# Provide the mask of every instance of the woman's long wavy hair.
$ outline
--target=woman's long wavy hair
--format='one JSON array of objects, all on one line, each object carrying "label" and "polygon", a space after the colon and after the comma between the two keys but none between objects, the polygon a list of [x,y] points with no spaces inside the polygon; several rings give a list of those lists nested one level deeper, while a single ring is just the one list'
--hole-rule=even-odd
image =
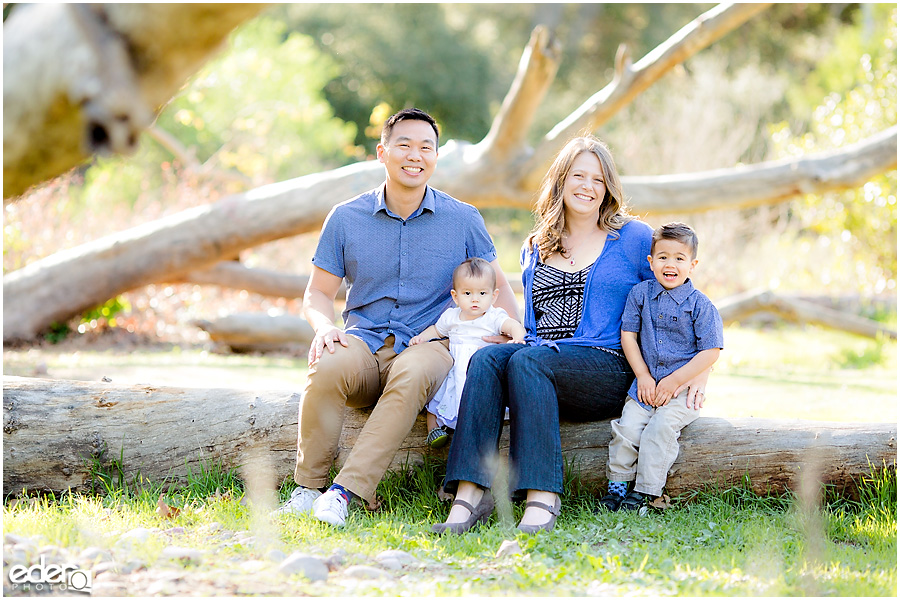
[{"label": "woman's long wavy hair", "polygon": [[573,138],[559,153],[542,182],[540,193],[534,208],[535,226],[526,241],[526,248],[530,249],[537,244],[540,261],[545,261],[552,253],[557,252],[565,256],[565,250],[562,244],[562,234],[566,227],[563,194],[564,184],[574,161],[582,152],[591,152],[599,159],[606,188],[606,193],[601,205],[597,226],[607,230],[614,235],[627,222],[635,218],[629,212],[624,197],[620,180],[611,152],[605,143],[593,136]]}]

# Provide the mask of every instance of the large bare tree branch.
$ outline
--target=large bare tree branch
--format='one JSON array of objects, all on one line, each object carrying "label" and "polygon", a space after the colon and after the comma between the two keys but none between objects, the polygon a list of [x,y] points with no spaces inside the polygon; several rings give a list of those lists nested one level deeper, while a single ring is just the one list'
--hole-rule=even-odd
[{"label": "large bare tree branch", "polygon": [[896,125],[855,144],[833,151],[740,167],[678,175],[622,178],[633,205],[640,212],[656,213],[667,212],[699,212],[722,208],[743,208],[778,203],[803,194],[818,194],[858,187],[877,175],[896,169],[898,143]]},{"label": "large bare tree branch", "polygon": [[497,116],[494,120],[490,130],[482,142],[486,155],[496,162],[506,162],[513,156],[523,150],[527,136],[535,115],[556,75],[562,51],[561,46],[553,37],[550,31],[544,27],[537,27],[533,32],[529,43],[523,55],[515,78]]},{"label": "large bare tree branch", "polygon": [[6,203],[36,184],[56,176],[81,163],[97,152],[131,152],[141,131],[149,125],[153,116],[212,54],[236,26],[259,13],[265,4],[109,4],[96,5],[66,4],[17,5],[3,26],[3,196]]},{"label": "large bare tree branch", "polygon": [[741,25],[771,5],[771,3],[743,4],[721,4],[699,16],[632,66],[626,52],[621,48],[616,63],[615,76],[612,82],[586,101],[583,105],[552,129],[538,146],[523,171],[525,175],[522,184],[525,188],[536,189],[552,159],[567,141],[575,136],[594,131],[672,69]]},{"label": "large bare tree branch", "polygon": [[302,298],[309,280],[309,275],[296,275],[265,269],[248,267],[237,261],[222,261],[209,268],[191,271],[178,278],[167,278],[166,283],[189,283],[239,289],[267,296],[290,298]]}]

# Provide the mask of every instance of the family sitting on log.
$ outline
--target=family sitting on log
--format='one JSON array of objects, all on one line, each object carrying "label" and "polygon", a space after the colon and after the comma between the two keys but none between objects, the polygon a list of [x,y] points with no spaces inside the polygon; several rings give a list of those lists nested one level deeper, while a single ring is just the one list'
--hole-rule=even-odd
[{"label": "family sitting on log", "polygon": [[[615,418],[609,462],[610,489],[598,505],[609,510],[642,508],[649,496],[661,494],[667,471],[677,456],[680,430],[698,416],[709,371],[722,346],[722,322],[712,303],[687,279],[696,264],[696,235],[684,224],[672,224],[655,231],[629,213],[613,159],[607,146],[592,136],[573,139],[563,148],[545,177],[535,209],[536,224],[522,251],[525,312],[522,332],[515,299],[499,264],[494,246],[478,210],[426,185],[437,163],[439,133],[434,119],[419,109],[404,109],[386,120],[376,154],[387,172],[384,185],[334,207],[323,225],[304,302],[304,315],[316,333],[309,350],[309,376],[299,410],[295,489],[277,514],[313,514],[316,519],[341,527],[355,497],[374,504],[376,487],[425,405],[444,384],[454,390],[431,408],[429,439],[443,439],[441,426],[455,425],[444,487],[457,494],[446,521],[435,525],[433,531],[462,533],[491,516],[499,436],[505,420],[509,419],[510,494],[527,502],[518,529],[527,532],[553,529],[560,509],[564,467],[559,420],[586,421]],[[374,406],[349,455],[329,488],[327,478],[339,445],[346,407]],[[463,328],[487,317],[491,334],[476,352],[454,352],[450,320],[440,319],[452,297],[458,306],[456,319]],[[474,283],[452,278],[461,262],[482,258]],[[342,329],[333,321],[336,295],[344,277],[348,288]],[[456,358],[465,375],[448,375]]]}]

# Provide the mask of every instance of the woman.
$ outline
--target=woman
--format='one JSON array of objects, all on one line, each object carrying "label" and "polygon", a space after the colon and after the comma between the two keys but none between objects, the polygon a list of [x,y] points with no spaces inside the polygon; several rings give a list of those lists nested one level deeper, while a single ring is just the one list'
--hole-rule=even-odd
[{"label": "woman", "polygon": [[471,358],[445,480],[449,489],[457,486],[456,498],[446,521],[432,526],[435,532],[461,533],[489,517],[494,507],[490,487],[494,477],[505,408],[510,407],[510,489],[519,497],[524,490],[527,504],[518,529],[529,533],[553,528],[559,514],[564,470],[559,431],[559,416],[586,422],[619,416],[633,376],[620,344],[621,317],[628,291],[639,282],[653,277],[646,257],[650,254],[651,228],[628,214],[614,161],[606,145],[594,137],[579,137],[568,143],[558,155],[543,182],[535,210],[536,226],[524,244],[522,256],[527,345],[501,344],[479,350]]}]

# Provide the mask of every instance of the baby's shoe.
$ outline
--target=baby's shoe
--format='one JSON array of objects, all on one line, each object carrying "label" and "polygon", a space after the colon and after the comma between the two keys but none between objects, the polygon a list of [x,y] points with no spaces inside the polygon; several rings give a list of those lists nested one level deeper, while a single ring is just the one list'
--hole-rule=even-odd
[{"label": "baby's shoe", "polygon": [[438,449],[446,445],[451,437],[445,426],[440,426],[432,429],[428,434],[426,441],[429,446],[434,449]]}]

